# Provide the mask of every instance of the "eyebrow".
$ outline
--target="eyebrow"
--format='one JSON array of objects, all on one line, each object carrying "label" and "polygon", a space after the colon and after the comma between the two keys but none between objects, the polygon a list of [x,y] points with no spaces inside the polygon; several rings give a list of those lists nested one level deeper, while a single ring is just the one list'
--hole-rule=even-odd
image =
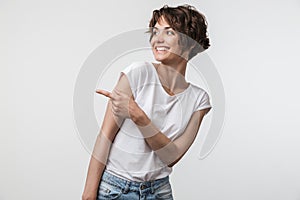
[{"label": "eyebrow", "polygon": [[[166,27],[162,28],[166,30],[167,29],[172,29],[172,27]],[[157,27],[152,27],[155,29],[160,29]]]}]

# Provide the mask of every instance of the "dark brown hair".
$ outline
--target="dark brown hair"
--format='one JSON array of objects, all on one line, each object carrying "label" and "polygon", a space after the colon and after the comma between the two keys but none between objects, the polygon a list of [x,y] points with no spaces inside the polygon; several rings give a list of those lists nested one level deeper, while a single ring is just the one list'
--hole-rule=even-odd
[{"label": "dark brown hair", "polygon": [[[199,12],[192,6],[188,5],[184,5],[176,7],[170,7],[166,5],[158,10],[154,10],[152,17],[149,24],[149,28],[154,27],[156,23],[160,20],[162,16],[171,27],[173,29],[181,33],[180,35],[187,35],[183,44],[185,44],[185,48],[188,48],[194,46],[191,50],[189,54],[189,60],[197,54],[209,48],[210,43],[207,32],[207,22],[205,16]],[[197,45],[193,44],[196,40]],[[152,40],[152,34],[149,39]],[[181,41],[184,40],[181,36]],[[192,39],[187,40],[188,37]],[[193,40],[193,43],[190,42]]]}]

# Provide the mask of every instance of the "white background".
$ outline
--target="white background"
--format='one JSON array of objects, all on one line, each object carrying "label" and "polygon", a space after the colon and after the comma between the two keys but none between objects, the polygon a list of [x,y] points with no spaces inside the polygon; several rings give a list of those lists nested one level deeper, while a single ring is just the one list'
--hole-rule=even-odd
[{"label": "white background", "polygon": [[[31,199],[29,200],[80,199],[85,181],[89,158],[89,154],[83,147],[77,134],[73,120],[72,100],[75,81],[83,62],[94,49],[107,39],[122,32],[147,26],[153,9],[160,8],[163,4],[176,5],[183,4],[183,1],[143,1],[139,0],[125,1],[68,1],[38,1],[29,0],[25,1],[0,1],[0,88],[1,93],[0,132],[0,200]],[[299,121],[300,103],[299,87],[300,6],[299,0],[258,0],[198,1],[188,1],[207,16],[212,47],[208,51],[216,66],[223,81],[226,97],[226,118],[222,137],[213,152],[204,160],[197,160],[198,149],[194,146],[175,168],[171,178],[176,199],[231,200],[300,200],[300,140]]]}]

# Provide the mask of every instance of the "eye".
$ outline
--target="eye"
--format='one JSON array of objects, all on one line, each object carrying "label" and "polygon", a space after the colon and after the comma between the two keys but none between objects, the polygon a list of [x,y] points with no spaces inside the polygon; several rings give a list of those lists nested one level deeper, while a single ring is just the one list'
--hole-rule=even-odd
[{"label": "eye", "polygon": [[160,32],[156,29],[152,29],[152,35],[158,35],[159,33]]},{"label": "eye", "polygon": [[168,30],[167,33],[167,35],[175,35],[175,32],[170,30]]}]

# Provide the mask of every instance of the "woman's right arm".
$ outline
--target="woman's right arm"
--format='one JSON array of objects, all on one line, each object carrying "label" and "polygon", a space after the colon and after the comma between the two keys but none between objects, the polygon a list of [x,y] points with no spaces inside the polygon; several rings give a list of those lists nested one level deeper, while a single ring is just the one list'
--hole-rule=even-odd
[{"label": "woman's right arm", "polygon": [[97,137],[92,154],[90,160],[86,181],[84,191],[82,195],[82,200],[95,200],[97,196],[98,188],[103,172],[105,168],[108,155],[109,155],[110,147],[119,129],[118,123],[119,124],[122,122],[116,122],[117,118],[113,115],[111,107],[111,101],[109,101],[107,105],[106,111],[100,132]]},{"label": "woman's right arm", "polygon": [[[123,122],[124,118],[115,116],[112,111],[112,102],[113,101],[109,100],[107,106],[105,115],[103,121],[102,126],[96,140],[93,151],[90,161],[86,181],[84,191],[82,195],[82,200],[95,200],[97,197],[98,189],[102,174],[105,168],[110,149],[111,145]],[[129,94],[128,83],[123,79],[125,78],[120,78],[116,84],[115,89],[123,91]]]}]

